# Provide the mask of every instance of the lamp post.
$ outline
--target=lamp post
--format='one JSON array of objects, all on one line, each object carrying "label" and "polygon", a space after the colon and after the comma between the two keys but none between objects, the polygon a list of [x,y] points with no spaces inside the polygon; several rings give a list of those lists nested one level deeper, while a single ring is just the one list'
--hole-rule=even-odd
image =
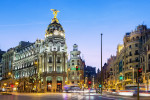
[{"label": "lamp post", "polygon": [[101,32],[101,95],[102,93],[103,83],[103,79],[102,76],[103,78],[102,67],[102,36],[103,34]]},{"label": "lamp post", "polygon": [[134,67],[133,69],[133,85],[134,83]]}]

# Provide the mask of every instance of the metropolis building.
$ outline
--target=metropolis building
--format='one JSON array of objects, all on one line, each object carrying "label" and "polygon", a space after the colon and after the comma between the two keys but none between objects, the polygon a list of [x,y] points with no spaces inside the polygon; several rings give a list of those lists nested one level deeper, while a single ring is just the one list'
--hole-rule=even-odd
[{"label": "metropolis building", "polygon": [[[54,16],[54,17],[51,22],[48,26],[45,34],[45,38],[46,39],[42,40],[37,39],[34,43],[24,42],[20,43],[18,46],[14,47],[11,51],[11,60],[7,57],[3,57],[2,61],[4,70],[3,69],[2,77],[1,86],[2,88],[6,88],[8,87],[13,89],[10,91],[29,92],[35,91],[39,92],[44,91],[42,92],[53,91],[61,91],[63,86],[65,85],[65,83],[67,75],[67,48],[65,38],[65,32],[63,28],[56,17],[59,11],[55,10],[52,9]],[[5,65],[7,60],[8,71],[6,68]],[[3,54],[7,55],[10,51]],[[9,67],[10,64],[10,69]]]}]

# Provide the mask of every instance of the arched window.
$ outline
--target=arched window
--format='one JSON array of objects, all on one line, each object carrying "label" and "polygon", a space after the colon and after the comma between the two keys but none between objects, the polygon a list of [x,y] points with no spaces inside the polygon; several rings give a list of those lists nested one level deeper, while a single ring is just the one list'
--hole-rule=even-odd
[{"label": "arched window", "polygon": [[132,40],[134,41],[135,39],[133,36]]},{"label": "arched window", "polygon": [[137,36],[136,39],[139,39],[139,36]]}]

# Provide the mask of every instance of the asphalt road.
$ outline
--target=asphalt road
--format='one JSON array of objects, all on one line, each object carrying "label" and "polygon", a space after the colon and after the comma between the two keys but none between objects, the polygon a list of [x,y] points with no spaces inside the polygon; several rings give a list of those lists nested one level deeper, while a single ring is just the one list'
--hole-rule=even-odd
[{"label": "asphalt road", "polygon": [[[27,93],[15,93],[11,95],[0,95],[0,100],[136,100],[136,97],[125,97],[121,96],[105,95],[101,96],[100,94],[92,93],[88,94],[90,93],[29,93],[31,94]],[[149,98],[141,97],[140,100],[149,100]]]}]

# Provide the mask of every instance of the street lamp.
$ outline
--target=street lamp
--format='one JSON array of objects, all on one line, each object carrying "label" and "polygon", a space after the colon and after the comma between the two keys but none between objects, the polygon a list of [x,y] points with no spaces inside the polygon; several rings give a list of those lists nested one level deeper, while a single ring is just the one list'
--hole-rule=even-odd
[{"label": "street lamp", "polygon": [[9,72],[8,75],[11,75],[11,72]]},{"label": "street lamp", "polygon": [[20,83],[16,82],[15,85],[18,85]]},{"label": "street lamp", "polygon": [[4,86],[8,85],[6,84],[8,83],[4,83]]},{"label": "street lamp", "polygon": [[103,79],[102,76],[103,78],[102,67],[102,36],[103,34],[101,32],[101,95],[102,93],[103,83]]}]

